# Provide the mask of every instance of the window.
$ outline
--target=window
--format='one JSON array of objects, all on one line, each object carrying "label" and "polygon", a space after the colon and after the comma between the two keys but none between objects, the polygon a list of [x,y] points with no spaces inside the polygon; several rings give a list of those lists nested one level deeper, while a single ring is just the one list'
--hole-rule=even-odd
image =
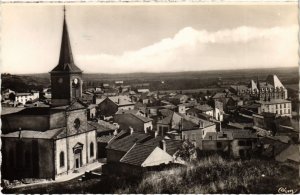
[{"label": "window", "polygon": [[94,155],[94,145],[92,141],[90,144],[90,157],[93,157]]},{"label": "window", "polygon": [[245,145],[244,141],[238,141],[238,145],[240,146],[244,146]]},{"label": "window", "polygon": [[80,121],[79,118],[77,118],[74,120],[74,124],[73,125],[75,129],[79,129],[80,125]]},{"label": "window", "polygon": [[212,136],[209,136],[209,140],[212,140]]},{"label": "window", "polygon": [[192,133],[191,139],[192,141],[196,141],[196,134]]},{"label": "window", "polygon": [[221,148],[222,147],[222,143],[221,142],[217,142],[217,148]]},{"label": "window", "polygon": [[60,167],[64,167],[64,152],[60,152]]},{"label": "window", "polygon": [[26,167],[30,167],[31,157],[30,159],[30,154],[27,150],[25,153],[25,165]]}]

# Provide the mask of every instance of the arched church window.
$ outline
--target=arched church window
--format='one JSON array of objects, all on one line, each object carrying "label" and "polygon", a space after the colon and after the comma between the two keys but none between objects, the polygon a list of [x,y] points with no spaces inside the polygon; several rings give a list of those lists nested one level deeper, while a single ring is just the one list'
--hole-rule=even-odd
[{"label": "arched church window", "polygon": [[94,155],[94,143],[92,141],[90,144],[90,157],[93,157]]},{"label": "arched church window", "polygon": [[62,152],[64,151],[60,152],[60,162],[59,160],[60,164],[60,167],[64,167],[65,162],[64,157],[64,152]]}]

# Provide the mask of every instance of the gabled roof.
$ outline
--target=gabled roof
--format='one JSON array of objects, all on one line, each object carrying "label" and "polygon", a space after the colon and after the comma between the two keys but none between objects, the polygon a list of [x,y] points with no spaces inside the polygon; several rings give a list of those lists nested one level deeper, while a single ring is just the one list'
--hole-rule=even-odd
[{"label": "gabled roof", "polygon": [[108,99],[114,103],[119,106],[134,105],[134,104],[128,96],[123,96],[119,95],[121,96],[113,96],[105,98],[104,100],[99,103],[101,103],[106,99]]},{"label": "gabled roof", "polygon": [[278,88],[282,87],[284,88],[283,84],[281,82],[276,75],[268,75],[267,79],[266,80],[267,83],[271,85],[275,88],[279,87]]},{"label": "gabled roof", "polygon": [[73,101],[67,108],[68,111],[75,110],[84,109],[88,107],[83,103],[81,101],[75,100],[77,101]]},{"label": "gabled roof", "polygon": [[119,151],[127,152],[135,143],[140,142],[151,137],[148,135],[143,133],[135,132],[131,134],[124,131],[121,131],[111,142],[107,147],[109,149],[111,149]]},{"label": "gabled roof", "polygon": [[63,28],[61,46],[59,60],[58,65],[50,72],[64,72],[75,73],[79,73],[83,72],[74,64],[74,61],[71,47],[70,40],[68,32],[67,25],[65,18],[65,16],[64,14]]},{"label": "gabled roof", "polygon": [[147,158],[154,150],[157,146],[145,145],[137,143],[135,144],[134,144],[128,152],[121,158],[120,162],[137,166],[141,166],[142,164]]},{"label": "gabled roof", "polygon": [[172,122],[173,117],[174,113],[174,112],[170,114],[164,118],[156,122],[159,124],[170,125]]},{"label": "gabled roof", "polygon": [[256,90],[254,89],[258,90],[257,84],[253,81],[255,80],[251,80],[248,87],[252,90]]}]

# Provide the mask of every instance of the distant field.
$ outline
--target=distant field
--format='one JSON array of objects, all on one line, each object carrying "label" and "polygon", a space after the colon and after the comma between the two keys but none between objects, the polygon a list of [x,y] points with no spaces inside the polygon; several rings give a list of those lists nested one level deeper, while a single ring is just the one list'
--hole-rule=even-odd
[{"label": "distant field", "polygon": [[298,91],[299,89],[299,84],[290,84],[286,85],[286,88],[291,88],[293,90]]},{"label": "distant field", "polygon": [[[91,87],[98,87],[103,83],[108,83],[112,84],[117,80],[123,80],[125,85],[129,85],[139,83],[150,83],[150,91],[160,90],[158,91],[175,90],[181,90],[189,93],[210,90],[217,90],[217,83],[221,80],[225,86],[239,83],[242,84],[248,84],[251,79],[256,80],[264,81],[269,74],[276,74],[284,85],[289,85],[295,89],[296,85],[299,81],[298,68],[296,67],[288,68],[255,69],[231,70],[199,71],[195,72],[172,72],[150,73],[137,73],[115,74],[89,73],[84,73],[83,76],[84,83],[83,84],[84,89]],[[27,91],[30,89],[34,89],[39,90],[43,87],[48,87],[50,84],[50,76],[47,72],[43,74],[37,74],[17,75],[13,77],[7,76],[2,78],[2,88],[9,88],[20,92]],[[164,81],[164,85],[162,85],[162,81]]]},{"label": "distant field", "polygon": [[[225,88],[199,88],[197,89],[192,89],[176,90],[161,90],[158,92],[163,93],[170,93],[174,92],[177,93],[182,92],[183,94],[188,93],[186,94],[191,93],[197,93],[201,92],[206,93],[207,91],[214,92],[221,91]],[[158,91],[153,91],[156,92]]]}]

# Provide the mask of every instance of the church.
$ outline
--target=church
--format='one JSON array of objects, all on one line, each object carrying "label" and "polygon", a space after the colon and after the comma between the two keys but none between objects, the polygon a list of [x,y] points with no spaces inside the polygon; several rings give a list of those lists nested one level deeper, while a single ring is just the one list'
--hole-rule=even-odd
[{"label": "church", "polygon": [[40,178],[55,179],[58,175],[67,174],[96,161],[97,155],[96,128],[87,118],[87,105],[81,102],[82,88],[82,72],[74,63],[64,9],[64,17],[60,53],[58,65],[50,72],[52,93],[51,107],[39,107],[25,108],[19,111],[2,116],[2,155],[3,159],[2,168],[2,178],[7,179]]}]

